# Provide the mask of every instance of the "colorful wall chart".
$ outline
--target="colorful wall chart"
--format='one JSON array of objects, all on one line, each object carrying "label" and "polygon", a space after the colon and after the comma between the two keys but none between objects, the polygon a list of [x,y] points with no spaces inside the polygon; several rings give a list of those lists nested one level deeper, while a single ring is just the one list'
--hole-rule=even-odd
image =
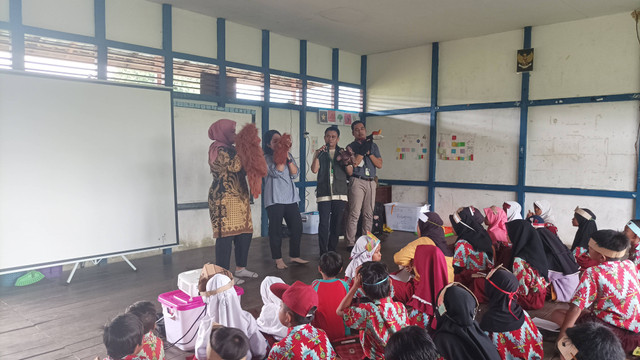
[{"label": "colorful wall chart", "polygon": [[439,134],[438,151],[438,155],[439,159],[444,160],[473,161],[473,156],[474,135],[444,134]]},{"label": "colorful wall chart", "polygon": [[396,160],[420,160],[427,159],[427,135],[404,134],[406,135],[399,136],[398,139],[396,151]]},{"label": "colorful wall chart", "polygon": [[350,126],[354,122],[360,120],[359,112],[350,112],[338,110],[326,109],[319,109],[318,114],[318,121],[320,124],[337,125],[343,125]]}]

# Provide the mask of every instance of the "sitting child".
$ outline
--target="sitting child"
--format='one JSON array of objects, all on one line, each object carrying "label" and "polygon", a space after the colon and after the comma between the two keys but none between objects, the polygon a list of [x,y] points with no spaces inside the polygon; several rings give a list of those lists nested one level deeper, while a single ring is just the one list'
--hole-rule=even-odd
[{"label": "sitting child", "polygon": [[207,349],[207,360],[245,360],[249,349],[249,341],[246,335],[240,330],[235,328],[225,327],[216,323],[212,328],[210,339]]},{"label": "sitting child", "polygon": [[477,360],[500,360],[500,356],[495,346],[475,320],[478,306],[478,301],[470,290],[459,283],[454,282],[448,285],[438,294],[437,301],[435,305],[437,309],[436,314],[437,326],[433,338],[435,344],[440,354],[447,360],[472,359]]},{"label": "sitting child", "polygon": [[629,255],[628,259],[632,261],[640,273],[640,220],[630,220],[627,224],[624,229],[624,233],[630,241]]},{"label": "sitting child", "polygon": [[519,284],[517,279],[511,272],[500,266],[488,274],[485,284],[485,293],[489,300],[489,306],[480,323],[480,328],[489,336],[503,360],[512,359],[541,360],[544,358],[543,341],[542,335],[529,316],[516,301]]},{"label": "sitting child", "polygon": [[518,202],[514,201],[505,201],[503,204],[503,210],[505,211],[507,218],[506,222],[510,222],[510,221],[522,219],[522,215],[521,212],[522,208],[521,206]]},{"label": "sitting child", "polygon": [[515,220],[507,223],[507,229],[510,241],[512,242],[512,257],[510,263],[507,267],[512,269],[513,273],[519,281],[518,296],[518,302],[525,310],[542,308],[544,305],[548,283],[548,266],[547,257],[542,242],[538,233],[528,220]]},{"label": "sitting child", "polygon": [[227,276],[219,272],[208,280],[206,286],[206,293],[203,294],[203,301],[207,303],[206,312],[200,323],[197,334],[195,348],[196,359],[201,360],[206,359],[206,348],[209,341],[212,328],[214,324],[220,324],[224,326],[237,328],[244,332],[249,340],[249,351],[247,355],[248,358],[256,357],[265,358],[267,351],[267,341],[258,329],[257,323],[254,317],[249,313],[241,308],[241,304],[233,285],[233,281]]},{"label": "sitting child", "polygon": [[359,266],[368,261],[381,261],[381,247],[380,240],[376,238],[373,234],[369,233],[358,238],[351,252],[350,260],[351,260],[345,271],[345,280],[348,282],[352,282],[356,275],[357,270]]},{"label": "sitting child", "polygon": [[322,276],[322,279],[314,280],[311,285],[318,294],[318,307],[312,325],[325,331],[331,342],[351,334],[350,330],[344,326],[344,322],[342,318],[336,314],[336,310],[341,300],[347,293],[349,288],[346,282],[340,279],[337,279],[337,275],[342,271],[343,265],[342,257],[337,253],[332,251],[323,254],[320,258],[318,269]]},{"label": "sitting child", "polygon": [[144,327],[144,333],[142,350],[138,354],[138,356],[151,360],[163,360],[165,356],[164,352],[163,341],[154,334],[156,323],[156,309],[154,304],[148,301],[138,301],[129,307],[125,312],[136,315],[142,322]]},{"label": "sitting child", "polygon": [[287,336],[273,346],[267,359],[272,360],[280,359],[285,360],[320,359],[333,359],[337,356],[325,332],[311,325],[318,305],[318,296],[312,287],[297,280],[292,286],[278,283],[271,285],[271,291],[283,301],[279,314],[281,323],[290,329]]},{"label": "sitting child", "polygon": [[536,215],[541,216],[545,224],[555,225],[555,219],[552,214],[551,205],[549,201],[543,200],[538,200],[533,203],[534,207],[534,211],[528,211],[527,218]]},{"label": "sitting child", "polygon": [[421,245],[417,247],[413,264],[415,290],[410,300],[407,302],[409,323],[427,329],[433,318],[435,310],[432,304],[435,303],[436,297],[442,288],[448,284],[447,266],[444,255],[435,245]]},{"label": "sitting child", "polygon": [[387,344],[385,350],[385,356],[386,360],[437,360],[439,355],[434,343],[426,330],[417,326],[410,326],[402,329],[392,335]]},{"label": "sitting child", "polygon": [[485,216],[485,223],[487,226],[487,231],[494,245],[501,243],[509,243],[506,228],[507,216],[504,210],[494,205],[488,208],[484,208]]},{"label": "sitting child", "polygon": [[144,327],[139,318],[133,314],[124,314],[116,317],[104,327],[103,340],[108,356],[105,360],[126,359],[140,359],[137,355],[141,350],[143,345]]},{"label": "sitting child", "polygon": [[626,356],[618,338],[608,329],[603,325],[593,322],[588,322],[567,329],[565,338],[561,339],[558,343],[558,348],[560,352],[562,360],[599,360],[603,359],[618,360],[624,360]]},{"label": "sitting child", "polygon": [[[404,306],[400,303],[392,301],[390,297],[390,280],[386,265],[379,262],[369,261],[362,265],[357,276],[355,276],[353,285],[340,304],[336,312],[339,316],[343,316],[346,326],[360,330],[360,339],[365,357],[372,359],[384,358],[385,347],[391,335],[404,327],[408,325],[407,312]],[[351,306],[354,295],[360,287],[372,302],[361,303],[357,306]]]},{"label": "sitting child", "polygon": [[271,344],[284,338],[288,334],[288,329],[280,321],[278,315],[282,302],[282,301],[271,292],[270,288],[272,284],[285,282],[280,278],[267,275],[261,284],[260,291],[263,302],[261,312],[257,320],[258,329],[264,334],[272,336],[274,339],[268,339]]},{"label": "sitting child", "polygon": [[[590,267],[582,274],[579,285],[571,302],[569,310],[556,310],[553,315],[555,319],[559,324],[564,314],[564,319],[561,324],[559,340],[565,335],[567,330],[575,324],[590,321],[598,322],[604,325],[620,339],[624,350],[628,353],[640,345],[640,286],[637,269],[631,261],[622,259],[629,245],[629,241],[623,233],[612,230],[599,230],[593,234],[589,244],[589,250],[591,258],[597,261],[598,265]],[[590,308],[590,313],[582,310]]]},{"label": "sitting child", "polygon": [[552,301],[565,302],[569,302],[573,296],[579,283],[579,270],[580,268],[570,250],[562,242],[559,237],[547,228],[543,227],[536,229],[542,243],[544,251],[546,254],[548,266],[548,276],[550,284],[547,290],[551,295],[550,297]]},{"label": "sitting child", "polygon": [[573,241],[571,248],[576,261],[583,270],[592,266],[597,265],[594,260],[589,257],[589,253],[588,244],[592,234],[597,231],[597,226],[595,221],[596,217],[589,209],[576,207],[572,221],[572,225],[578,228]]}]

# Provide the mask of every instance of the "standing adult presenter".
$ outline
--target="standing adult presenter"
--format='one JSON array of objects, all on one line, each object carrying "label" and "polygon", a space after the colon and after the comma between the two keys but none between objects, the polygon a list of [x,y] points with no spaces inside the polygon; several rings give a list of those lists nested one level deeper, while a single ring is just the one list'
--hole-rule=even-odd
[{"label": "standing adult presenter", "polygon": [[298,204],[300,200],[299,192],[293,181],[299,174],[299,169],[293,157],[289,151],[291,147],[291,136],[287,134],[282,135],[276,130],[270,130],[263,136],[263,149],[268,170],[264,184],[263,203],[268,215],[268,229],[271,253],[278,269],[284,269],[288,267],[282,258],[282,221],[285,220],[289,231],[289,253],[291,262],[305,264],[309,262],[300,258],[300,243],[302,232],[302,221]]},{"label": "standing adult presenter", "polygon": [[235,257],[236,265],[235,276],[254,278],[259,274],[246,269],[248,255],[253,233],[252,219],[250,205],[250,194],[246,178],[246,174],[234,145],[236,137],[236,122],[228,119],[220,119],[211,125],[208,131],[209,138],[213,141],[209,149],[209,157],[208,161],[213,179],[209,192],[208,201],[213,235],[216,239],[215,250],[215,264],[229,270],[232,246],[235,246]]},{"label": "standing adult presenter", "polygon": [[373,214],[375,203],[375,195],[377,185],[375,181],[376,173],[376,169],[382,168],[382,159],[378,147],[373,141],[373,136],[367,136],[367,132],[363,121],[354,121],[351,126],[353,136],[355,140],[348,146],[355,155],[355,159],[352,174],[349,185],[349,214],[345,234],[348,248],[355,245],[355,236],[360,215],[362,214],[363,218],[362,227],[362,233],[365,234],[371,230],[373,219]]}]

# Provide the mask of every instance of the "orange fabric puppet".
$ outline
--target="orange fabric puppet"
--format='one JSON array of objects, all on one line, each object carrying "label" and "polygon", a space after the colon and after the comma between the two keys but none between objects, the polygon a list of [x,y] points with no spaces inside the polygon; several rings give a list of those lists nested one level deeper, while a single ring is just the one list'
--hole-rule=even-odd
[{"label": "orange fabric puppet", "polygon": [[249,186],[252,194],[254,198],[258,198],[261,193],[262,187],[262,178],[266,176],[268,171],[263,151],[260,145],[261,141],[258,135],[257,127],[252,122],[245,125],[236,137],[236,149],[242,165],[247,174]]}]

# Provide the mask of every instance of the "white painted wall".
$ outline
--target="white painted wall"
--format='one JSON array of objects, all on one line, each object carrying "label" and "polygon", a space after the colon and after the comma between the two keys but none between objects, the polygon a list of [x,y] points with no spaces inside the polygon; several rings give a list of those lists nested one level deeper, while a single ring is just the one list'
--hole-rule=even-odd
[{"label": "white painted wall", "polygon": [[341,50],[339,52],[339,80],[356,84],[360,84],[361,80],[361,56]]},{"label": "white painted wall", "polygon": [[111,0],[105,1],[106,23],[106,39],[113,40],[119,41],[156,48],[162,48],[162,5],[142,0]]},{"label": "white painted wall", "polygon": [[8,22],[10,19],[10,0],[0,0],[0,21],[4,21]]},{"label": "white painted wall", "polygon": [[258,66],[262,66],[262,31],[258,29],[253,28],[228,21],[226,21],[226,57],[228,61],[236,62]]},{"label": "white painted wall", "polygon": [[529,108],[528,143],[526,184],[536,186],[567,187],[634,191],[636,186],[637,167],[636,154],[636,145],[640,115],[638,111],[638,102],[603,103],[536,107]]},{"label": "white painted wall", "polygon": [[431,87],[431,46],[422,46],[408,49],[371,55],[367,59],[367,111],[422,107],[430,105]]},{"label": "white painted wall", "polygon": [[428,203],[428,188],[426,187],[407,186],[397,185],[392,185],[392,202],[409,203]]},{"label": "white painted wall", "polygon": [[[22,0],[22,8],[23,24],[25,25],[72,33],[89,36],[95,36],[94,13],[94,0],[60,0],[56,1],[36,0]],[[7,5],[10,2],[6,1]]]},{"label": "white painted wall", "polygon": [[631,199],[617,199],[598,197],[558,195],[527,193],[525,197],[525,203],[523,207],[525,210],[525,216],[528,210],[533,211],[533,202],[539,200],[545,200],[550,201],[560,239],[567,245],[572,244],[577,228],[572,226],[571,221],[574,215],[574,211],[577,206],[587,208],[594,212],[598,229],[609,229],[622,230],[627,222],[633,218],[634,208],[634,201]]},{"label": "white painted wall", "polygon": [[400,147],[399,141],[403,135],[412,135],[425,136],[426,145],[428,150],[429,142],[429,114],[412,114],[388,117],[367,117],[367,130],[369,133],[373,131],[382,130],[383,139],[375,141],[380,151],[383,161],[383,168],[377,170],[377,176],[381,179],[406,180],[411,180],[426,181],[428,178],[428,159],[415,159],[397,160],[397,148]]},{"label": "white painted wall", "polygon": [[184,10],[172,7],[172,46],[174,51],[214,58],[217,58],[217,19],[215,18]]},{"label": "white painted wall", "polygon": [[269,47],[270,55],[269,66],[273,69],[281,70],[296,73],[300,73],[300,40],[273,33],[270,33],[270,49]]},{"label": "white painted wall", "polygon": [[332,49],[324,46],[309,42],[307,42],[307,74],[313,76],[329,79],[332,79]]},{"label": "white painted wall", "polygon": [[516,50],[522,48],[523,38],[523,31],[519,30],[479,37],[444,42],[440,44],[439,53],[439,74],[438,105],[444,105],[509,101],[520,100],[521,76],[516,71]]},{"label": "white painted wall", "polygon": [[640,91],[640,67],[637,62],[640,57],[640,49],[634,28],[634,22],[627,11],[620,14],[532,28],[532,44],[535,49],[534,70],[531,77],[530,90],[530,99],[538,99],[628,93]]},{"label": "white painted wall", "polygon": [[501,206],[506,201],[515,200],[516,194],[512,192],[482,190],[464,189],[442,188],[436,188],[435,193],[435,207],[432,207],[432,210],[438,213],[444,221],[445,225],[450,226],[449,215],[453,214],[458,208],[462,207],[473,206],[481,210],[487,207],[494,205]]}]

